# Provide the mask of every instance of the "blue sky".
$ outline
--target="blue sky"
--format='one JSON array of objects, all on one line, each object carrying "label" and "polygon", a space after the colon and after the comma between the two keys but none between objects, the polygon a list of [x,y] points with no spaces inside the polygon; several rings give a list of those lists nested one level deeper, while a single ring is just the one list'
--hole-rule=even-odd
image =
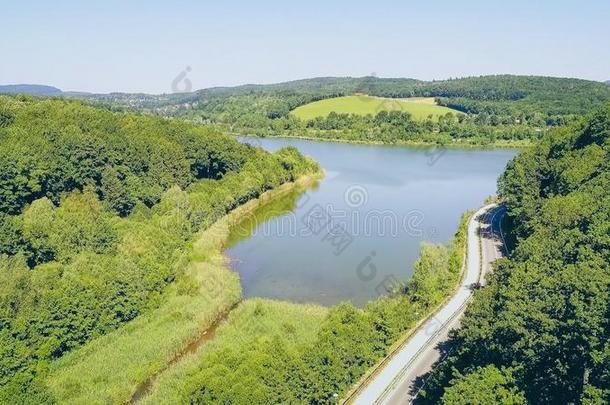
[{"label": "blue sky", "polygon": [[23,0],[4,4],[0,13],[0,84],[19,83],[49,84],[68,90],[103,92],[117,91],[170,92],[173,79],[189,65],[192,70],[187,74],[194,88],[249,83],[268,83],[318,76],[361,76],[374,73],[381,77],[411,77],[421,79],[438,79],[473,75],[506,73],[577,77],[595,80],[610,80],[610,1],[433,1],[324,1],[312,0],[294,5],[287,1],[224,1],[220,2],[188,1],[35,1]]}]

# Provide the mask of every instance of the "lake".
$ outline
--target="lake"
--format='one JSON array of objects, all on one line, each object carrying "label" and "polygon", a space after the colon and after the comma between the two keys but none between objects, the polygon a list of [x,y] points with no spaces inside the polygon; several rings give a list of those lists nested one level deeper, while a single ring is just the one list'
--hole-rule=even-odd
[{"label": "lake", "polygon": [[386,292],[394,286],[409,279],[422,242],[447,243],[455,233],[462,213],[482,206],[485,198],[495,193],[497,180],[508,162],[518,152],[505,149],[455,149],[349,144],[293,139],[244,137],[239,140],[273,151],[290,144],[320,163],[327,174],[315,187],[296,191],[261,208],[233,230],[225,252],[234,270],[239,273],[245,297],[263,297],[328,305],[349,301],[360,306]]}]

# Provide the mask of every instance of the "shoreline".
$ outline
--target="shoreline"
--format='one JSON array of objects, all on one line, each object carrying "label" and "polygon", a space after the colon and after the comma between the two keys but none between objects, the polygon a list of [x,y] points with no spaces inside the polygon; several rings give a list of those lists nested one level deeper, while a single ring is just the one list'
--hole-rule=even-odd
[{"label": "shoreline", "polygon": [[[229,259],[224,250],[231,231],[231,227],[243,221],[255,210],[284,196],[298,189],[311,187],[325,176],[323,169],[315,173],[304,175],[291,182],[285,183],[273,189],[267,190],[259,196],[234,209],[221,218],[201,234],[194,245],[194,251],[209,251],[222,257],[222,267],[236,276],[241,290],[241,280],[238,273],[229,266]],[[230,315],[244,300],[242,289],[239,299],[219,314],[208,327],[202,330],[174,357],[167,363],[163,369],[151,375],[143,382],[138,385],[129,402],[131,404],[140,403],[154,391],[155,384],[159,377],[176,365],[195,353],[203,346],[214,339],[216,329],[228,320]],[[209,240],[206,236],[212,236]]]},{"label": "shoreline", "polygon": [[[176,265],[184,268],[177,275],[175,280],[164,293],[160,306],[138,317],[119,328],[92,341],[50,364],[49,371],[44,378],[44,383],[51,395],[61,402],[87,402],[103,396],[117,403],[141,402],[156,388],[156,380],[184,360],[210,340],[212,329],[222,324],[243,299],[240,276],[228,266],[228,261],[222,250],[232,224],[240,221],[256,208],[283,196],[293,190],[313,184],[324,176],[323,170],[299,177],[267,191],[228,212],[206,229],[198,231],[185,246],[184,252],[176,260]],[[69,389],[73,386],[79,389]]]},{"label": "shoreline", "polygon": [[503,149],[510,149],[525,150],[534,146],[536,144],[528,140],[526,143],[495,143],[487,145],[483,145],[468,143],[457,143],[443,144],[419,141],[400,141],[393,143],[389,143],[373,140],[368,141],[354,140],[349,140],[337,138],[325,138],[306,136],[276,135],[266,136],[226,131],[229,135],[237,137],[272,139],[294,139],[342,144],[366,145],[375,146],[400,147],[407,147],[427,149],[433,148],[444,149],[461,149],[465,150],[474,149],[484,150]]},{"label": "shoreline", "polygon": [[[354,403],[357,397],[367,386],[369,382],[381,372],[384,366],[394,358],[399,351],[423,325],[435,316],[451,299],[458,291],[466,275],[467,270],[468,252],[468,245],[467,240],[461,248],[462,252],[462,264],[460,277],[456,283],[451,293],[413,325],[413,327],[407,330],[389,347],[386,355],[367,370],[346,394],[339,402],[342,405],[350,405]],[[465,224],[467,233],[468,225],[475,216],[475,211],[467,211],[468,218]],[[458,227],[458,233],[462,226],[462,222]]]}]

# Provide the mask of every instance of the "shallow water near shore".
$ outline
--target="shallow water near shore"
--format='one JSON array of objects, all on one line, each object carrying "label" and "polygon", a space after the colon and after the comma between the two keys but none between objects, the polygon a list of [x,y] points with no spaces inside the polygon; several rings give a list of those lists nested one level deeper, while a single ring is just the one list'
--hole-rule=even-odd
[{"label": "shallow water near shore", "polygon": [[239,140],[273,151],[285,146],[293,146],[320,163],[327,174],[317,185],[306,190],[297,190],[258,209],[232,230],[225,252],[233,269],[239,273],[245,297],[255,296],[329,305],[348,300],[360,306],[386,292],[394,286],[409,279],[422,242],[446,243],[456,230],[462,213],[481,206],[485,198],[495,193],[497,178],[517,151],[506,149],[452,149],[348,144],[292,139],[243,137]]}]

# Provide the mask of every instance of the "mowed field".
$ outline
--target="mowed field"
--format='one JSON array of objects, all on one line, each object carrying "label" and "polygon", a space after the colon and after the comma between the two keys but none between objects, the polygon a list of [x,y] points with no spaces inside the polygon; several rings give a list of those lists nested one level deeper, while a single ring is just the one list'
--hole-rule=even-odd
[{"label": "mowed field", "polygon": [[405,99],[398,99],[375,97],[363,95],[355,95],[322,100],[301,106],[295,109],[292,114],[303,120],[309,120],[318,117],[325,117],[331,112],[364,115],[370,114],[375,115],[381,111],[402,111],[409,112],[416,120],[425,120],[430,114],[435,118],[448,112],[458,113],[458,111],[445,107],[436,105],[434,98],[427,98],[417,97]]}]

